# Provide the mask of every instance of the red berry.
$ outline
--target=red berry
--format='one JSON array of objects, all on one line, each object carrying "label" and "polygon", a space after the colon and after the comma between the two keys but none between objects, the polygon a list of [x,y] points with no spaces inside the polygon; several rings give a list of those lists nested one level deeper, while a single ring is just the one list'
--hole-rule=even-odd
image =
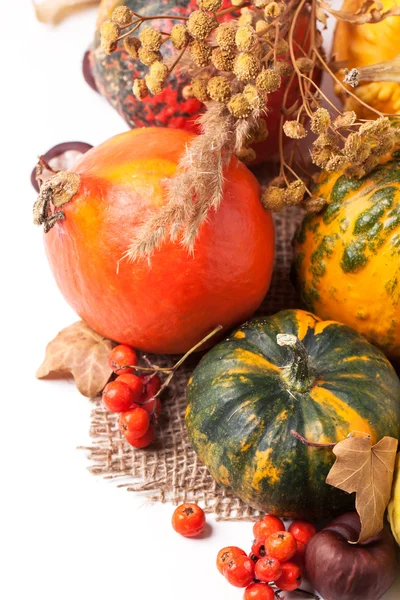
[{"label": "red berry", "polygon": [[133,394],[135,404],[136,403],[140,403],[140,401],[144,391],[143,380],[138,376],[134,374],[130,373],[126,373],[118,376],[114,381],[119,381],[124,383],[129,386]]},{"label": "red berry", "polygon": [[216,563],[218,569],[221,574],[223,574],[223,569],[225,565],[234,557],[239,555],[246,556],[246,554],[243,550],[239,548],[234,546],[229,546],[231,547],[226,547],[222,549],[218,552]]},{"label": "red berry", "polygon": [[223,569],[223,574],[229,583],[234,586],[242,588],[248,586],[254,579],[254,562],[246,556],[239,555],[234,557],[228,562],[225,565]]},{"label": "red berry", "polygon": [[263,583],[251,583],[246,589],[244,593],[243,600],[274,600],[275,596],[274,592],[271,587]]},{"label": "red berry", "polygon": [[204,512],[196,503],[184,503],[175,509],[172,518],[172,527],[176,532],[185,537],[193,537],[199,535],[204,529],[206,521]]},{"label": "red berry", "polygon": [[280,577],[282,573],[282,569],[281,564],[277,559],[266,556],[259,559],[255,566],[255,575],[257,579],[263,582],[273,582]]},{"label": "red berry", "polygon": [[134,402],[133,394],[127,383],[114,381],[107,384],[104,389],[102,395],[102,399],[107,409],[111,412],[124,412],[130,409]]},{"label": "red berry", "polygon": [[303,544],[307,544],[310,540],[317,532],[316,528],[311,522],[298,520],[292,523],[289,528],[289,532],[295,537],[296,541],[303,543]]},{"label": "red berry", "polygon": [[264,557],[266,554],[264,543],[265,539],[257,539],[259,540],[254,540],[254,541],[251,548],[251,554],[258,558]]},{"label": "red berry", "polygon": [[161,401],[159,397],[146,401],[146,403],[140,404],[141,407],[148,412],[149,416],[155,414],[157,417],[160,416],[162,410],[162,406]]},{"label": "red berry", "polygon": [[282,521],[278,518],[274,516],[270,515],[265,515],[262,519],[256,522],[253,527],[253,532],[255,539],[264,539],[270,535],[277,532],[285,531],[285,526]]},{"label": "red berry", "polygon": [[141,448],[145,448],[149,446],[153,441],[155,436],[155,432],[154,428],[151,424],[143,437],[138,438],[131,436],[129,432],[124,432],[124,436],[128,442],[132,447],[140,449]]},{"label": "red berry", "polygon": [[153,375],[147,382],[145,388],[146,386],[146,393],[150,399],[151,398],[157,394],[161,387],[162,383],[160,379],[157,375]]},{"label": "red berry", "polygon": [[284,562],[293,557],[296,552],[297,548],[296,540],[290,532],[285,531],[283,532],[274,533],[267,537],[265,541],[265,546],[266,552],[269,557],[275,558],[281,562]]},{"label": "red berry", "polygon": [[282,575],[274,582],[278,589],[285,591],[293,591],[300,587],[302,579],[299,567],[295,564],[291,562],[287,562],[282,565]]},{"label": "red berry", "polygon": [[305,576],[306,571],[305,566],[305,557],[306,545],[301,542],[297,541],[297,550],[293,557],[289,560],[292,562],[296,564],[300,569],[301,575]]},{"label": "red berry", "polygon": [[120,415],[119,425],[121,432],[126,438],[128,434],[130,438],[135,439],[142,438],[148,430],[150,425],[150,419],[149,414],[141,407],[137,406],[132,409]]},{"label": "red berry", "polygon": [[110,351],[109,358],[109,365],[112,370],[119,375],[122,374],[130,373],[134,370],[131,368],[121,368],[128,365],[131,366],[135,366],[137,363],[137,356],[134,350],[130,347],[126,345],[118,345]]}]

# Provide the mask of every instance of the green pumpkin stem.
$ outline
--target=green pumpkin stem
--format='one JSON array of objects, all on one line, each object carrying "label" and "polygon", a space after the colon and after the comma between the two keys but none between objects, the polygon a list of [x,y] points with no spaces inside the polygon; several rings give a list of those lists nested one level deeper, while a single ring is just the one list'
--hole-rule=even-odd
[{"label": "green pumpkin stem", "polygon": [[295,335],[289,334],[277,334],[277,343],[281,346],[287,346],[290,350],[292,354],[292,362],[282,369],[282,375],[290,390],[302,393],[309,391],[315,380],[316,374],[309,362],[309,356],[305,347],[299,339]]}]

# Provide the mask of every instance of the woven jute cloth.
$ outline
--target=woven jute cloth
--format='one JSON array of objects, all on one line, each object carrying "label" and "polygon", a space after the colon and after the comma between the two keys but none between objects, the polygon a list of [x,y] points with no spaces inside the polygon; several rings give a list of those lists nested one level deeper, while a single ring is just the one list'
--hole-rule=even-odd
[{"label": "woven jute cloth", "polygon": [[[191,447],[185,430],[184,417],[186,405],[185,391],[188,379],[199,358],[193,355],[175,375],[162,402],[163,412],[158,425],[156,441],[146,450],[134,450],[124,439],[119,432],[117,416],[104,410],[99,399],[94,399],[90,431],[92,445],[86,449],[91,463],[89,469],[93,474],[114,479],[118,484],[133,492],[142,492],[149,500],[177,504],[188,501],[200,503],[207,512],[216,514],[217,519],[232,520],[255,520],[259,513],[221,488],[212,478]],[[275,268],[270,290],[257,314],[268,315],[283,309],[298,307],[299,303],[290,281],[290,272],[292,257],[292,241],[295,230],[302,217],[300,209],[288,209],[282,213],[275,215],[276,245]],[[160,366],[170,366],[174,364],[174,358],[156,356],[151,359]]]}]

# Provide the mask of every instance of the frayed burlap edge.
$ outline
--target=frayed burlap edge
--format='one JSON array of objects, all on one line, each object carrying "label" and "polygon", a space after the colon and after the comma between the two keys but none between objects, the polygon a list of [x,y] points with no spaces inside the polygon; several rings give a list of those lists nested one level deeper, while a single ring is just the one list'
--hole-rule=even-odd
[{"label": "frayed burlap edge", "polygon": [[[190,445],[184,425],[184,415],[186,406],[185,393],[187,381],[198,359],[194,356],[176,374],[163,401],[163,412],[157,430],[157,439],[148,449],[137,450],[128,445],[119,432],[116,415],[109,413],[103,408],[99,399],[95,399],[91,419],[90,435],[92,440],[92,446],[85,448],[91,463],[89,469],[92,474],[115,480],[120,487],[125,487],[128,491],[143,493],[148,500],[158,502],[169,502],[176,505],[186,501],[198,502],[203,506],[206,512],[215,514],[217,519],[230,520],[255,520],[260,513],[255,510],[217,485]],[[276,246],[275,269],[270,291],[258,314],[271,314],[280,310],[298,306],[298,301],[294,290],[290,282],[290,272],[292,257],[292,249],[291,242],[297,225],[302,217],[300,209],[290,209],[275,216]],[[154,357],[152,361],[161,366],[174,364],[171,357]]]}]

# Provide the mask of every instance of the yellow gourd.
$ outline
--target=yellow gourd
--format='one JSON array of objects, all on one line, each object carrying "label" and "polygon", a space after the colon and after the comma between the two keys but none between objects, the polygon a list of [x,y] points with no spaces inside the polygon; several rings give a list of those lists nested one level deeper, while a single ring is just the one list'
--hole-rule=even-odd
[{"label": "yellow gourd", "polygon": [[[343,21],[338,21],[335,32],[332,52],[336,63],[349,69],[374,64],[394,59],[400,52],[400,18],[396,16],[391,16],[378,23],[371,23],[360,25]],[[400,113],[400,84],[395,82],[362,82],[354,89],[348,87],[358,98],[378,111],[383,113],[394,114]],[[375,113],[364,106],[354,98],[346,95],[345,91],[339,84],[335,84],[335,93],[343,99],[345,110],[354,110],[360,119],[376,118]],[[364,0],[344,0],[341,10],[354,13],[363,5]],[[380,0],[383,7],[380,12],[384,12],[396,5],[394,0]],[[338,70],[337,75],[339,79],[343,80],[343,73]]]},{"label": "yellow gourd", "polygon": [[398,544],[400,545],[400,452],[397,456],[393,485],[392,494],[391,500],[388,507],[388,518],[391,526],[392,532]]}]

